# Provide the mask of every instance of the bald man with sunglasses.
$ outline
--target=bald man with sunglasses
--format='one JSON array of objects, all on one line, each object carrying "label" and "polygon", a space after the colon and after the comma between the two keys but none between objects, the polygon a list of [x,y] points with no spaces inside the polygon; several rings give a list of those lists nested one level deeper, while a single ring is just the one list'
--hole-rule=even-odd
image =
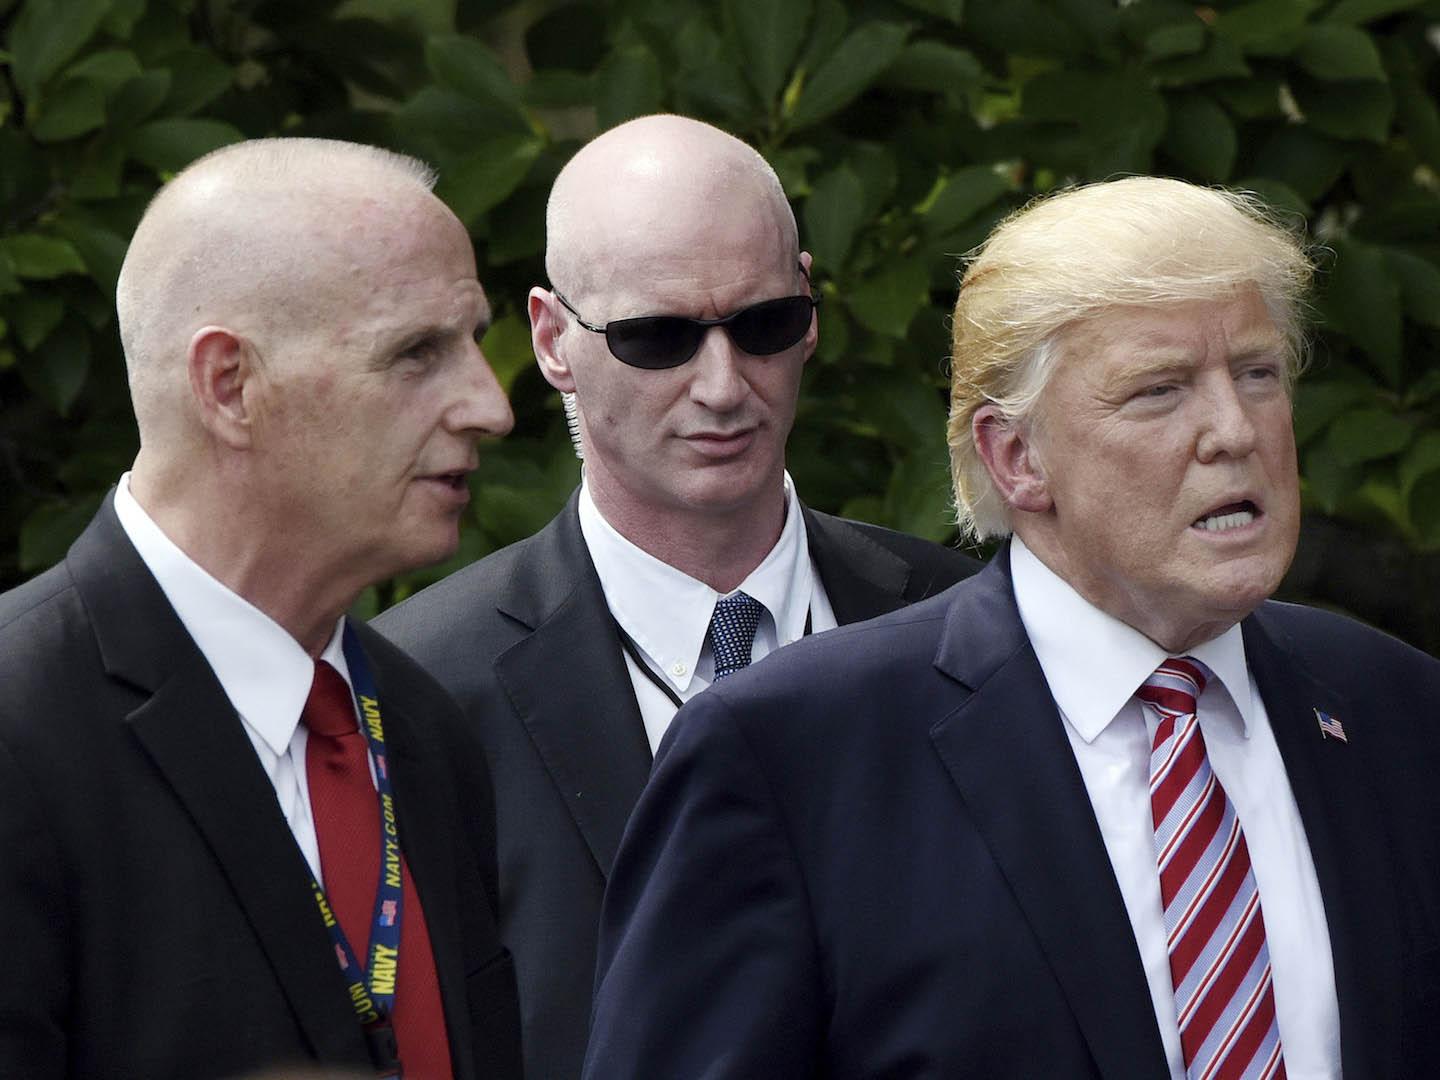
[{"label": "bald man with sunglasses", "polygon": [[445,683],[484,734],[496,786],[502,932],[518,966],[527,1075],[557,1080],[579,1076],[586,1041],[600,902],[625,822],[648,776],[652,755],[680,704],[754,659],[805,635],[881,614],[940,591],[977,567],[963,555],[905,535],[820,514],[803,507],[785,470],[784,454],[805,366],[818,341],[817,302],[791,210],[773,170],[755,150],[711,126],[676,116],[651,116],[611,129],[578,152],[557,178],[548,206],[547,287],[533,288],[528,301],[535,355],[545,379],[564,395],[584,461],[584,483],[562,512],[541,533],[473,565],[383,615],[376,624]]}]

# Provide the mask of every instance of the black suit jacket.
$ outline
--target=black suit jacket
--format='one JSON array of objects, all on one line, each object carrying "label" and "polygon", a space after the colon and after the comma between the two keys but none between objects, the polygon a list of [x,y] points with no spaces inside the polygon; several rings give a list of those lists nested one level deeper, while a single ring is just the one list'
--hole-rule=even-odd
[{"label": "black suit jacket", "polygon": [[[825,1078],[1087,1078],[1154,1080],[1168,1071],[1138,950],[1074,754],[1013,600],[1006,552],[974,578],[921,605],[789,647],[687,704],[671,727],[621,845],[605,902],[588,1077]],[[1440,806],[1433,777],[1440,766],[1440,663],[1376,632],[1321,611],[1267,602],[1243,626],[1247,656],[1270,717],[1314,858],[1333,949],[1344,1074],[1374,1080],[1432,1075],[1439,1060],[1440,946],[1436,919],[1440,877]],[[1341,719],[1349,742],[1321,737],[1315,708]]]},{"label": "black suit jacket", "polygon": [[[651,754],[616,628],[580,530],[575,497],[542,532],[466,568],[380,616],[375,624],[440,680],[482,733],[496,786],[502,935],[517,960],[527,1075],[540,1080],[565,1080],[578,1076],[584,1053],[592,991],[596,937],[603,891],[626,820],[649,774]],[[913,537],[804,510],[810,551],[839,623],[867,619],[939,591],[976,569],[974,559]]]},{"label": "black suit jacket", "polygon": [[[368,1070],[368,1053],[309,887],[310,873],[238,717],[209,667],[121,528],[109,499],[61,564],[0,598],[0,920],[9,954],[0,985],[0,1076],[42,1080],[66,1077],[198,1080],[295,1062]],[[519,1077],[518,1019],[512,965],[494,927],[493,801],[480,749],[446,695],[408,659],[367,628],[358,627],[384,705],[402,846],[426,912],[458,1078]]]}]

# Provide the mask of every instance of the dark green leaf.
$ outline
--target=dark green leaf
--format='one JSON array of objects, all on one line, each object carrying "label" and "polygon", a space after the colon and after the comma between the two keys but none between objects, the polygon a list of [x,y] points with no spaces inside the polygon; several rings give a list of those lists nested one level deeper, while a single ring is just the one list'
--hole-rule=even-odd
[{"label": "dark green leaf", "polygon": [[1319,24],[1306,27],[1294,58],[1301,68],[1321,80],[1386,80],[1386,74],[1378,51],[1369,35],[1348,25]]},{"label": "dark green leaf", "polygon": [[763,102],[771,109],[776,104],[805,36],[811,10],[810,0],[787,0],[783,4],[771,0],[725,0],[725,8],[734,33],[743,70]]},{"label": "dark green leaf", "polygon": [[1282,118],[1281,92],[1283,84],[1277,77],[1257,77],[1239,80],[1226,80],[1216,83],[1207,89],[1239,119]]},{"label": "dark green leaf", "polygon": [[124,39],[129,37],[133,30],[135,24],[145,12],[148,0],[112,0],[102,25],[105,32],[113,37]]},{"label": "dark green leaf", "polygon": [[9,31],[6,44],[11,57],[11,71],[23,98],[33,99],[50,77],[75,55],[94,34],[110,5],[109,0],[26,0]]},{"label": "dark green leaf", "polygon": [[34,352],[55,329],[64,318],[64,306],[59,297],[32,291],[19,296],[8,306],[14,326],[16,338],[26,351]]},{"label": "dark green leaf", "polygon": [[1386,83],[1368,81],[1326,82],[1296,76],[1291,85],[1297,105],[1310,124],[1320,132],[1343,139],[1364,139],[1379,143],[1385,139],[1394,113],[1394,97]]},{"label": "dark green leaf", "polygon": [[69,242],[62,239],[31,233],[0,238],[0,247],[8,254],[17,275],[22,278],[39,279],[49,279],[72,273],[84,273],[86,268],[75,249]]},{"label": "dark green leaf", "polygon": [[76,212],[55,221],[53,228],[73,244],[103,294],[108,298],[113,297],[121,267],[128,244],[126,239],[100,224],[82,217]]},{"label": "dark green leaf", "polygon": [[985,78],[984,69],[971,52],[933,40],[921,40],[906,46],[884,76],[886,85],[903,89],[955,96],[978,87]]},{"label": "dark green leaf", "polygon": [[39,100],[43,102],[38,112],[30,117],[30,132],[39,142],[58,142],[71,139],[102,126],[105,120],[104,92],[98,83],[81,80],[67,80],[51,93]]},{"label": "dark green leaf", "polygon": [[659,111],[663,102],[663,82],[661,68],[655,56],[646,47],[635,45],[613,52],[597,73],[596,102],[597,118],[601,129],[607,129],[627,120]]},{"label": "dark green leaf", "polygon": [[919,208],[926,233],[933,235],[947,233],[959,227],[1010,190],[1010,180],[989,166],[972,166],[960,169],[939,181],[932,196]]},{"label": "dark green leaf", "polygon": [[593,81],[590,76],[561,69],[538,71],[522,89],[522,95],[526,105],[536,108],[562,108],[589,105],[593,91]]},{"label": "dark green leaf", "polygon": [[848,299],[849,310],[860,323],[879,334],[897,338],[904,338],[914,314],[929,301],[927,271],[921,260],[910,258],[892,264],[855,287]]},{"label": "dark green leaf", "polygon": [[1440,268],[1429,260],[1391,247],[1383,253],[1390,272],[1398,283],[1404,311],[1411,320],[1440,329]]},{"label": "dark green leaf", "polygon": [[1398,472],[1399,480],[1404,491],[1410,491],[1416,483],[1426,476],[1440,471],[1440,431],[1431,430],[1420,435],[1404,454]]},{"label": "dark green leaf", "polygon": [[1307,494],[1318,503],[1321,509],[1332,514],[1338,510],[1341,504],[1352,497],[1363,479],[1363,470],[1360,466],[1341,462],[1327,442],[1321,442],[1312,447],[1305,455],[1302,477]]},{"label": "dark green leaf", "polygon": [[804,84],[789,119],[792,129],[804,128],[842,109],[862,93],[892,64],[903,48],[908,31],[904,26],[872,21],[849,34]]},{"label": "dark green leaf", "polygon": [[[798,74],[807,74],[816,70],[838,48],[850,25],[846,4],[840,0],[814,0],[809,37],[795,66]],[[784,110],[793,109],[792,91],[796,90],[797,84],[793,79],[787,90],[787,99],[781,104]]]},{"label": "dark green leaf", "polygon": [[818,264],[828,276],[837,275],[844,264],[855,235],[864,219],[863,190],[859,177],[847,166],[843,165],[821,176],[816,182],[803,207],[803,217],[807,242]]},{"label": "dark green leaf", "polygon": [[1252,72],[1239,45],[1223,37],[1212,36],[1203,51],[1196,54],[1152,61],[1148,70],[1159,86],[1190,86],[1225,79],[1249,78]]},{"label": "dark green leaf", "polygon": [[168,70],[159,69],[144,73],[125,84],[113,98],[108,109],[108,119],[107,138],[114,138],[118,133],[131,130],[156,113],[171,98],[172,76]]},{"label": "dark green leaf", "polygon": [[69,547],[84,529],[100,505],[102,496],[96,495],[68,501],[44,503],[27,517],[21,529],[19,539],[19,566],[24,573],[37,573],[59,562],[65,555]]},{"label": "dark green leaf", "polygon": [[165,58],[165,70],[169,72],[167,112],[176,116],[191,116],[203,109],[231,87],[235,72],[215,54],[199,48],[189,48]]},{"label": "dark green leaf", "polygon": [[1165,151],[1197,179],[1212,183],[1222,183],[1228,179],[1236,158],[1238,145],[1235,127],[1228,114],[1210,99],[1199,95],[1189,95],[1170,101],[1168,126],[1162,145]]},{"label": "dark green leaf", "polygon": [[1406,506],[1410,519],[1425,545],[1432,547],[1440,544],[1440,470],[1429,472],[1415,482],[1408,494]]},{"label": "dark green leaf", "polygon": [[481,216],[506,199],[525,178],[543,147],[543,142],[534,136],[502,135],[480,145],[467,157],[445,171],[437,186],[437,194],[446,201],[466,226],[473,229]]},{"label": "dark green leaf", "polygon": [[1369,22],[1402,11],[1412,10],[1422,6],[1423,0],[1341,0],[1325,17],[1331,22],[1355,24]]},{"label": "dark green leaf", "polygon": [[1382,251],[1375,247],[1337,237],[1333,244],[1337,255],[1322,298],[1322,307],[1328,321],[1343,331],[1368,354],[1389,385],[1399,385],[1401,363],[1401,306],[1399,285],[1389,271]]},{"label": "dark green leaf", "polygon": [[133,53],[127,50],[105,50],[90,55],[72,65],[65,73],[65,80],[82,80],[93,83],[109,95],[130,79],[143,73],[140,63]]},{"label": "dark green leaf", "polygon": [[42,351],[30,357],[25,367],[26,383],[62,417],[66,417],[88,378],[91,358],[91,341],[89,331],[82,322],[72,318],[63,322],[46,340]]},{"label": "dark green leaf", "polygon": [[187,118],[150,121],[135,130],[129,141],[129,151],[134,158],[161,174],[177,172],[199,157],[215,149],[242,140],[244,135],[231,125],[220,121]]},{"label": "dark green leaf", "polygon": [[896,467],[886,492],[885,515],[891,527],[938,542],[950,536],[954,519],[952,490],[949,483],[948,461],[945,454],[917,451],[906,455]]},{"label": "dark green leaf", "polygon": [[1317,0],[1254,0],[1220,12],[1214,23],[1214,29],[1217,34],[1239,45],[1248,53],[1266,55],[1286,52],[1305,26],[1310,16],[1319,5]]},{"label": "dark green leaf", "polygon": [[1440,112],[1418,69],[1413,54],[1400,40],[1391,39],[1385,43],[1384,53],[1396,104],[1397,120],[1418,156],[1433,170],[1440,171]]},{"label": "dark green leaf", "polygon": [[965,0],[900,0],[903,4],[913,9],[942,18],[957,26],[961,25],[964,16]]},{"label": "dark green leaf", "polygon": [[1338,179],[1348,166],[1349,156],[1347,149],[1329,138],[1296,125],[1286,125],[1276,129],[1274,134],[1260,144],[1252,164],[1255,174],[1286,185],[1308,201],[1318,200]]},{"label": "dark green leaf", "polygon": [[495,320],[486,334],[483,343],[483,351],[502,388],[509,395],[515,379],[523,371],[528,371],[535,363],[528,321],[511,312]]},{"label": "dark green leaf", "polygon": [[439,35],[428,39],[425,46],[426,64],[439,86],[476,101],[498,103],[516,108],[519,104],[519,90],[510,79],[498,57],[478,39],[459,35]]},{"label": "dark green leaf", "polygon": [[1327,444],[1341,464],[1361,464],[1394,455],[1406,447],[1414,434],[1414,422],[1382,409],[1371,407],[1344,413],[1331,423],[1327,437]]},{"label": "dark green leaf", "polygon": [[1352,406],[1369,399],[1370,395],[1365,387],[1351,383],[1335,382],[1316,382],[1302,380],[1296,388],[1294,407],[1294,432],[1297,445],[1304,446],[1320,433],[1339,415]]},{"label": "dark green leaf", "polygon": [[1181,56],[1188,56],[1198,53],[1205,47],[1207,36],[1203,23],[1196,20],[1160,27],[1148,35],[1144,44],[1145,53],[1148,59],[1158,60]]}]

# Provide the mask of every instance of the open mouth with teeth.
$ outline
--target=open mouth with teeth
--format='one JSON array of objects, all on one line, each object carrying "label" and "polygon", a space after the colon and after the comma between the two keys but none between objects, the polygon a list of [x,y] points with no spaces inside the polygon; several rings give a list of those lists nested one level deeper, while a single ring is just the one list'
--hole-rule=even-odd
[{"label": "open mouth with teeth", "polygon": [[1241,528],[1254,522],[1260,515],[1258,507],[1249,500],[1222,506],[1195,521],[1192,527],[1209,532],[1221,532]]}]

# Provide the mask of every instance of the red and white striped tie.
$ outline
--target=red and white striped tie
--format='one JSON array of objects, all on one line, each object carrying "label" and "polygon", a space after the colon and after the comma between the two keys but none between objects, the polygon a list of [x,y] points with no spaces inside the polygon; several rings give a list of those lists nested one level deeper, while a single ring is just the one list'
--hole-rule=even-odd
[{"label": "red and white striped tie", "polygon": [[1211,672],[1199,661],[1187,657],[1166,660],[1135,694],[1160,717],[1150,758],[1150,796],[1170,965],[1185,1066],[1190,1080],[1247,1080],[1285,1076],[1260,899],[1244,837],[1234,809],[1209,764],[1195,706]]}]

